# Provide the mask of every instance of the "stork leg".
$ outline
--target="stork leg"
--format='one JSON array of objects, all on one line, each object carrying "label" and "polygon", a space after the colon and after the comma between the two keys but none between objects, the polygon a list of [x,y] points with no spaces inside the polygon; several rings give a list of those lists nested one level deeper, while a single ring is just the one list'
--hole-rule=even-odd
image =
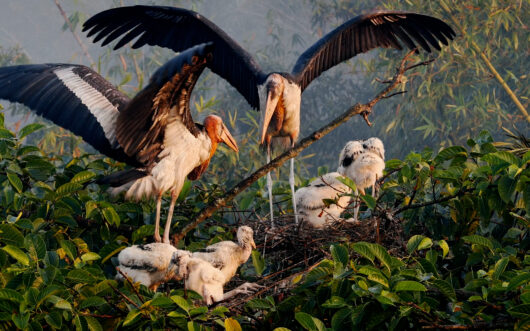
[{"label": "stork leg", "polygon": [[354,216],[354,222],[357,222],[358,220],[358,214],[360,207],[360,203],[359,192],[357,188],[355,191],[355,199]]},{"label": "stork leg", "polygon": [[161,192],[157,195],[156,206],[156,216],[155,223],[154,238],[155,242],[160,243],[161,241],[160,233],[159,229],[160,217],[161,210],[162,192]]},{"label": "stork leg", "polygon": [[256,291],[260,288],[264,287],[263,286],[253,283],[244,283],[238,287],[228,292],[223,294],[223,299],[221,300],[226,300],[238,294],[251,294]]},{"label": "stork leg", "polygon": [[298,225],[298,217],[296,204],[295,195],[295,186],[294,167],[294,158],[291,158],[290,163],[290,167],[289,182],[291,190],[293,210],[295,219],[295,225]]},{"label": "stork leg", "polygon": [[180,190],[174,190],[172,192],[170,206],[169,208],[167,220],[165,226],[163,237],[163,243],[170,244],[169,234],[170,234],[171,225],[174,209],[175,204],[177,199],[180,192]]},{"label": "stork leg", "polygon": [[[273,209],[273,202],[272,187],[272,183],[271,172],[267,172],[267,184],[269,201],[270,213],[271,227],[275,227],[275,225],[273,215],[274,210]],[[269,163],[271,159],[271,153],[270,144],[268,144],[267,147],[267,163]]]}]

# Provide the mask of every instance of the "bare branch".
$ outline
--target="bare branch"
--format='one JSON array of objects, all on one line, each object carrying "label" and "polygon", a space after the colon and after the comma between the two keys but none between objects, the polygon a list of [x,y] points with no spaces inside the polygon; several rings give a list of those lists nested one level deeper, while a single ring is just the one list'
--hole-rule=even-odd
[{"label": "bare branch", "polygon": [[91,56],[90,55],[86,46],[81,40],[75,31],[70,20],[69,19],[59,2],[59,0],[54,0],[55,3],[57,7],[64,19],[75,39],[82,49],[83,52],[85,56],[88,60],[92,69],[96,69],[95,63]]},{"label": "bare branch", "polygon": [[406,54],[402,60],[393,77],[390,84],[366,104],[356,104],[351,107],[341,115],[323,127],[319,129],[300,141],[293,147],[257,170],[252,174],[237,184],[222,197],[218,198],[202,209],[192,222],[188,224],[182,229],[180,233],[173,236],[175,245],[189,232],[212,215],[219,209],[225,206],[240,193],[269,172],[280,167],[284,163],[290,159],[297,156],[301,151],[331,132],[336,128],[356,115],[363,114],[369,115],[372,111],[374,105],[383,99],[402,82],[402,79],[406,71],[413,68],[407,69],[406,63],[414,53],[414,50]]}]

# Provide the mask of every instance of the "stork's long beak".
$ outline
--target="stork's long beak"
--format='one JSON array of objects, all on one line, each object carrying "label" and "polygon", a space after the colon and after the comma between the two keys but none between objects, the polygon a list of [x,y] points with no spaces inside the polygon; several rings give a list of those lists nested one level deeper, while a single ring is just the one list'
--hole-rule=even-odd
[{"label": "stork's long beak", "polygon": [[224,124],[222,126],[222,130],[220,138],[222,142],[226,143],[225,144],[236,152],[240,151],[239,150],[237,144],[235,140],[230,133]]},{"label": "stork's long beak", "polygon": [[261,128],[261,139],[260,143],[263,144],[265,139],[266,133],[272,117],[276,109],[280,97],[281,91],[279,94],[276,90],[274,86],[267,86],[267,98],[266,107]]},{"label": "stork's long beak", "polygon": [[256,249],[256,245],[253,239],[252,239],[250,243],[252,248],[255,249]]}]

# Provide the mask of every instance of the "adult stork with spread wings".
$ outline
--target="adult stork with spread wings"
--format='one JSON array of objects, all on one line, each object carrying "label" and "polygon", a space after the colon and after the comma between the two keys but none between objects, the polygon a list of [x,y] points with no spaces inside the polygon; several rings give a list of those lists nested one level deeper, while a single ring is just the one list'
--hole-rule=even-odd
[{"label": "adult stork with spread wings", "polygon": [[223,142],[237,152],[238,148],[234,139],[219,117],[212,115],[206,117],[203,125],[194,123],[189,108],[190,96],[198,78],[213,55],[213,43],[194,46],[166,63],[155,72],[148,85],[131,100],[97,73],[85,66],[69,64],[53,64],[25,65],[0,68],[0,98],[24,104],[40,115],[80,136],[103,154],[136,167],[106,176],[103,181],[127,191],[126,196],[137,200],[146,197],[156,197],[155,241],[160,242],[159,226],[162,195],[171,190],[171,201],[162,241],[168,244],[172,216],[176,200],[187,177],[192,180],[199,178],[206,169],[219,143]]},{"label": "adult stork with spread wings", "polygon": [[[352,18],[323,37],[300,56],[290,74],[278,72],[268,73],[263,72],[250,54],[215,24],[196,12],[180,8],[152,6],[133,6],[110,9],[97,14],[85,22],[83,30],[88,31],[88,36],[95,36],[94,43],[104,39],[102,46],[124,35],[114,47],[119,48],[139,36],[132,47],[137,48],[147,44],[170,48],[178,52],[194,44],[211,40],[216,44],[213,61],[209,65],[212,71],[225,79],[241,93],[253,108],[262,110],[260,141],[267,146],[267,161],[270,162],[270,148],[272,137],[288,137],[292,147],[297,140],[300,130],[300,114],[301,94],[313,80],[325,71],[336,65],[357,55],[378,47],[402,49],[402,43],[412,50],[418,45],[429,53],[432,48],[440,50],[440,42],[445,45],[456,35],[449,25],[439,19],[429,16],[415,13],[395,11],[377,11]],[[271,212],[271,222],[273,217],[272,200],[272,181],[269,173],[267,179]],[[291,159],[289,181],[294,198],[294,160]],[[296,217],[296,206],[293,200],[294,213]]]}]

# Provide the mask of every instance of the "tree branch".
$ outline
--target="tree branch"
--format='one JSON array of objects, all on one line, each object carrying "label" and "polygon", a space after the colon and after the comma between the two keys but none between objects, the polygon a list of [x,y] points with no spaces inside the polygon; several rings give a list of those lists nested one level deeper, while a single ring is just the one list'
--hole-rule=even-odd
[{"label": "tree branch", "polygon": [[[392,79],[387,87],[380,92],[371,100],[365,104],[356,104],[351,107],[341,115],[323,127],[314,132],[302,140],[269,163],[261,167],[248,177],[237,184],[222,197],[216,199],[201,210],[191,223],[187,224],[180,233],[173,236],[175,245],[189,232],[212,215],[219,209],[225,206],[240,193],[249,187],[260,178],[264,176],[271,171],[277,168],[290,159],[297,156],[299,153],[356,115],[361,115],[365,117],[372,112],[374,105],[384,98],[401,83],[405,72],[417,66],[416,64],[406,68],[406,64],[415,51],[414,49],[404,56]],[[423,62],[417,65],[423,65]]]},{"label": "tree branch", "polygon": [[91,56],[90,55],[86,46],[81,40],[75,31],[69,19],[59,2],[59,0],[54,0],[55,3],[59,11],[63,17],[66,23],[78,44],[80,45],[85,56],[88,60],[92,69],[95,69],[95,63]]}]

